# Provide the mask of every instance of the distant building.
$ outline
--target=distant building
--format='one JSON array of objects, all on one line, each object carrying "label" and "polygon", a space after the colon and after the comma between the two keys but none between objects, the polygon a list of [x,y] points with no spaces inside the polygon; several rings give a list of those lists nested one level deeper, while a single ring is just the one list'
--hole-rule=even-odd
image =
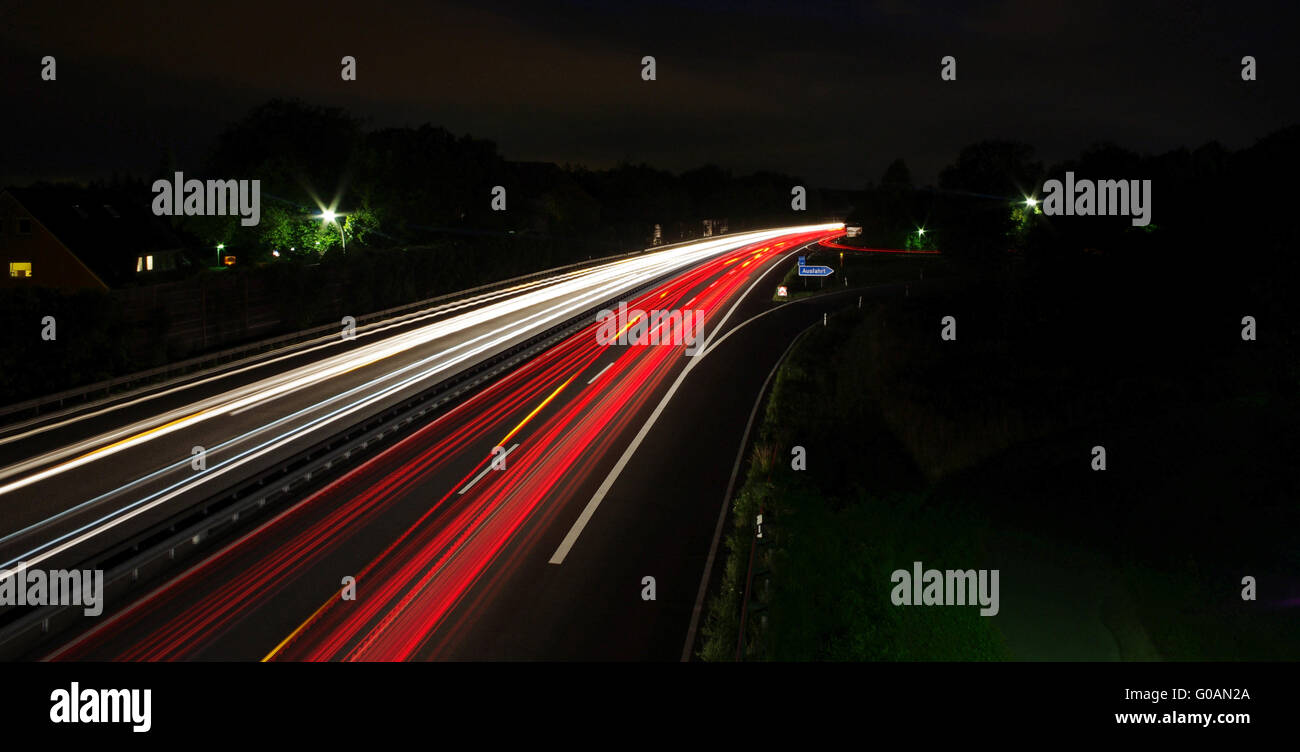
[{"label": "distant building", "polygon": [[727,233],[728,227],[726,219],[707,219],[703,221],[703,237],[710,237]]},{"label": "distant building", "polygon": [[161,218],[154,216],[146,198],[134,198],[124,191],[60,185],[39,185],[0,191],[0,274],[0,287],[39,286],[69,291],[120,287],[149,274],[192,266],[181,241]]}]

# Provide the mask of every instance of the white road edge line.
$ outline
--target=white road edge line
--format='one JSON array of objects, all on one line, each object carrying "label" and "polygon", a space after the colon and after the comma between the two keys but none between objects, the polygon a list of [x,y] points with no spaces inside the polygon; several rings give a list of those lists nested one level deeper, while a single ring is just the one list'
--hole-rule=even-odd
[{"label": "white road edge line", "polygon": [[[477,475],[457,493],[463,495],[486,475],[494,467],[491,460],[478,475]],[[502,457],[508,456],[512,452],[520,445],[516,443],[505,451]]]},{"label": "white road edge line", "polygon": [[681,658],[682,663],[691,660],[691,654],[708,584],[726,519],[729,505],[755,419],[771,381],[794,347],[807,331],[815,327],[815,323],[794,338],[770,371],[758,393],[741,439],[736,458],[726,491],[723,498],[713,538],[702,574]]},{"label": "white road edge line", "polygon": [[[712,338],[720,331],[737,307],[768,274],[782,264],[776,263],[771,266],[751,284],[749,288],[739,297],[706,339],[699,355],[693,357],[674,382],[585,507],[548,562],[557,565],[562,564],[568,553],[616,480],[693,367],[717,345],[710,346]],[[817,241],[812,241],[790,251],[782,260],[783,262]],[[737,327],[719,340],[718,345],[741,327]],[[750,320],[751,321],[777,308],[771,308]]]},{"label": "white road edge line", "polygon": [[589,385],[592,384],[598,378],[615,363],[611,361],[586,383]]}]

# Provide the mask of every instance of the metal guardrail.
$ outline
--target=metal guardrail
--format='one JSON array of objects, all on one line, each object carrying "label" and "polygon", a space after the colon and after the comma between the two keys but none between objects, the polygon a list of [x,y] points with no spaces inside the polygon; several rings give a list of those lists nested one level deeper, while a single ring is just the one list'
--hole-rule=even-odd
[{"label": "metal guardrail", "polygon": [[[0,425],[8,424],[19,418],[33,419],[42,415],[42,409],[52,406],[62,410],[69,401],[86,403],[91,397],[102,395],[101,401],[130,394],[130,390],[122,387],[140,386],[139,391],[167,383],[169,377],[181,377],[204,374],[226,367],[245,364],[276,348],[286,349],[304,344],[321,335],[338,332],[340,325],[331,323],[184,360],[5,406],[0,408]],[[388,318],[417,312],[432,305],[454,301],[567,272],[600,265],[621,259],[701,241],[694,239],[592,259],[536,272],[370,313],[357,318],[358,327]]]},{"label": "metal guardrail", "polygon": [[[591,323],[596,312],[608,307],[612,301],[638,294],[658,283],[662,275],[570,318],[367,419],[360,422],[254,476],[185,509],[165,521],[79,563],[74,569],[104,571],[103,602],[105,609],[194,556],[211,542],[241,524],[287,502],[327,475],[355,465],[395,442],[399,433],[412,431],[452,402],[465,397]],[[0,656],[19,659],[45,645],[52,636],[76,626],[83,606],[15,607],[0,615]]]}]

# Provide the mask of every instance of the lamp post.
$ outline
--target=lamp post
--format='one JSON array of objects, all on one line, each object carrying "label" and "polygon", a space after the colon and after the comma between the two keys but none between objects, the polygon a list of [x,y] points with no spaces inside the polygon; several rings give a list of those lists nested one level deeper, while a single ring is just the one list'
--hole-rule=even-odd
[{"label": "lamp post", "polygon": [[332,210],[327,209],[322,211],[320,215],[316,215],[327,224],[334,223],[339,230],[343,250],[346,251],[346,239],[341,224],[335,221],[339,215]]},{"label": "lamp post", "polygon": [[223,266],[223,252],[225,247],[224,243],[220,243],[215,247],[218,252],[218,261],[217,266]]}]

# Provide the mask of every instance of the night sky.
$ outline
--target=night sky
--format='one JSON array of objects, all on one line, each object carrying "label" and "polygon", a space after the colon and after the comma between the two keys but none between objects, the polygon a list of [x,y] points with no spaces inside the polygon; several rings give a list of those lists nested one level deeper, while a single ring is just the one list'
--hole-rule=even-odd
[{"label": "night sky", "polygon": [[[822,187],[856,188],[878,178],[892,158],[906,158],[918,183],[930,183],[963,145],[986,137],[1030,142],[1047,162],[1071,156],[1090,143],[1106,139],[1144,153],[1215,140],[1235,149],[1300,118],[1300,61],[1294,3],[1081,1],[1007,0],[974,8],[962,3],[725,0],[706,3],[670,2],[431,3],[325,2],[290,4],[236,1],[204,4],[177,3],[27,2],[5,8],[0,26],[0,73],[4,82],[0,184],[151,173],[170,148],[182,168],[195,169],[220,127],[271,97],[297,97],[313,104],[341,106],[374,126],[431,124],[495,141],[506,159],[580,163],[597,169],[630,160],[677,171],[711,162],[741,173],[768,169],[798,175]],[[358,58],[358,81],[341,82],[339,59],[346,54]],[[1259,81],[1240,80],[1241,56],[1257,57]],[[957,57],[958,81],[939,80],[940,58]],[[40,58],[57,57],[58,81],[40,81]],[[657,57],[658,81],[640,80],[641,56]]]}]

